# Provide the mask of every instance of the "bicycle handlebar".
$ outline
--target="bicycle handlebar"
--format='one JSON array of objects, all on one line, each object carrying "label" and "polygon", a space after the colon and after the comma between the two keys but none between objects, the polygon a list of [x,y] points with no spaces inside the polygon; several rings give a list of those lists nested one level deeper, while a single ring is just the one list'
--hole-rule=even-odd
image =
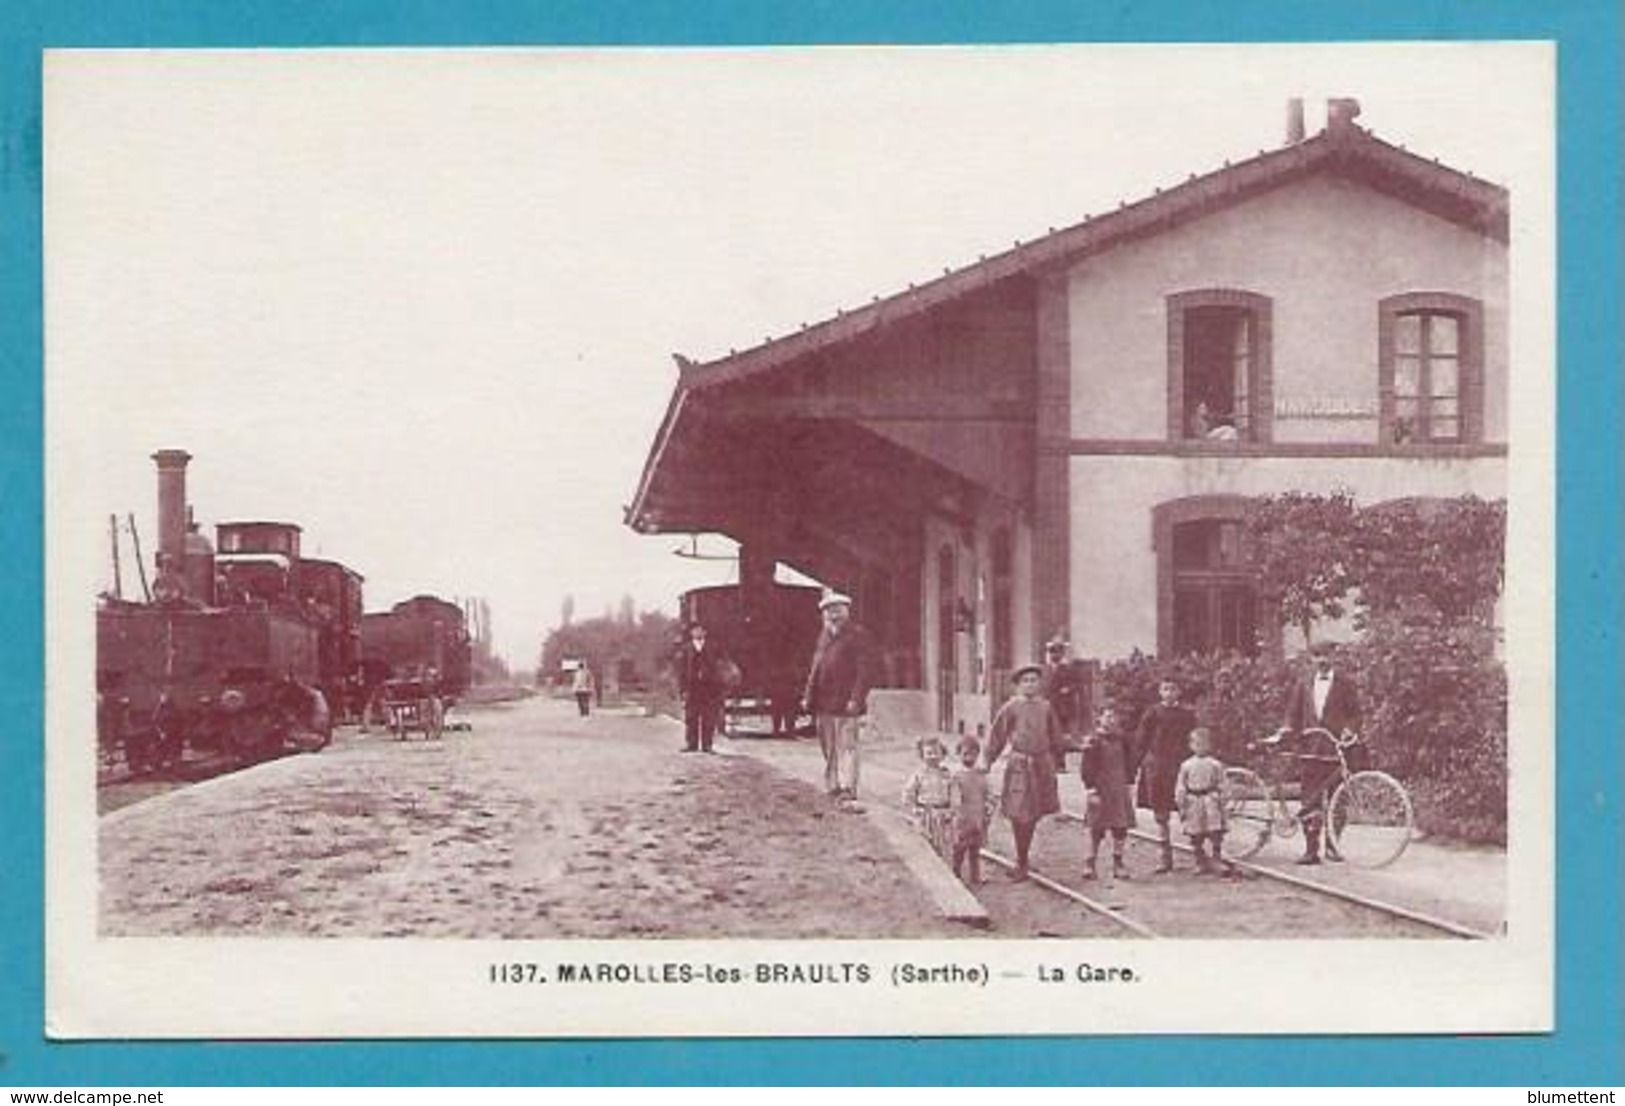
[{"label": "bicycle handlebar", "polygon": [[[1339,735],[1324,727],[1316,726],[1303,729],[1300,734],[1305,737],[1316,735],[1322,737],[1337,749],[1346,749],[1358,743],[1361,739],[1359,733],[1346,729]],[[1283,730],[1248,743],[1249,748],[1273,748],[1280,746],[1282,735],[1288,731]]]}]

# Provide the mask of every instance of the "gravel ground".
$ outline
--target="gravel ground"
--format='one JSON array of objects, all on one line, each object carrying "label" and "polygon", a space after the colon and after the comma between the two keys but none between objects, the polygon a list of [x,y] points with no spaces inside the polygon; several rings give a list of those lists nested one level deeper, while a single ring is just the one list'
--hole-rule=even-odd
[{"label": "gravel ground", "polygon": [[905,868],[866,819],[836,812],[818,792],[749,757],[682,755],[680,732],[669,720],[602,714],[578,720],[571,705],[539,699],[469,712],[474,729],[433,742],[345,732],[320,754],[288,758],[134,803],[103,818],[100,831],[101,931],[107,935],[142,935],[550,938],[563,937],[920,937],[969,935],[963,927],[938,919]]}]

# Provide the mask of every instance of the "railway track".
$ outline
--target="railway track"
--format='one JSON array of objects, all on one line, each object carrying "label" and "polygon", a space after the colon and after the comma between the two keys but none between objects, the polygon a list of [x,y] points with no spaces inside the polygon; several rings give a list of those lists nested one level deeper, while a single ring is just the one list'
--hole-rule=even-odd
[{"label": "railway track", "polygon": [[[1362,912],[1368,919],[1387,920],[1398,936],[1447,936],[1462,939],[1488,939],[1495,936],[1458,922],[1292,873],[1244,861],[1229,861],[1242,877],[1223,886],[1238,888],[1225,894],[1224,912],[1244,915],[1248,905],[1236,900],[1254,893],[1245,887],[1247,883],[1288,888],[1287,896],[1308,896],[1337,903],[1342,910]],[[1179,912],[1157,918],[1156,902],[1125,894],[1118,881],[1109,879],[1081,887],[1034,865],[1026,881],[1036,892],[1063,898],[1139,938],[1230,935],[1205,924],[1201,933],[1184,932]],[[1193,877],[1183,873],[1165,877],[1145,875],[1143,867],[1141,876],[1120,882],[1147,887],[1200,886],[1210,880],[1192,884]],[[1015,869],[1014,859],[988,848],[983,857],[1007,872]],[[1292,936],[1344,936],[1334,929],[1306,933],[1296,926]],[[1155,838],[1137,831],[1131,840],[1148,848],[1155,848]],[[1278,890],[1266,909],[1286,915]],[[1063,813],[1054,820],[1082,827],[1081,819]],[[1188,846],[1175,844],[1181,856],[1191,855]]]},{"label": "railway track", "polygon": [[[1198,878],[1193,872],[1189,847],[1175,842],[1180,861],[1172,875],[1151,875],[1157,849],[1155,838],[1143,831],[1131,830],[1126,856],[1133,876],[1122,881],[1103,874],[1110,868],[1108,847],[1102,843],[1102,880],[1086,881],[1081,878],[1085,826],[1077,815],[1062,813],[1045,820],[1035,841],[1028,880],[1019,885],[1000,878],[998,892],[1004,910],[1020,913],[1020,897],[1062,900],[1097,920],[1088,927],[1088,936],[1100,933],[1099,919],[1109,923],[1108,929],[1133,938],[1316,938],[1371,937],[1487,940],[1495,935],[1414,907],[1265,864],[1231,860],[1241,879]],[[990,864],[1006,872],[1013,870],[1006,824],[995,817],[992,839],[982,854]],[[866,762],[865,773],[884,778],[882,796],[898,794],[906,774],[890,765]]]}]

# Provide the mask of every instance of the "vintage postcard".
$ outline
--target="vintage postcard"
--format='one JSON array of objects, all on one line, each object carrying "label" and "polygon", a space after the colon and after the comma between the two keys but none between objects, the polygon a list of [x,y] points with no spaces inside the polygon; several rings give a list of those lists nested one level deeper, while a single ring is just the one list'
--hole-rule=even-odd
[{"label": "vintage postcard", "polygon": [[1542,1032],[1553,1025],[1554,50],[1550,43],[1425,43],[682,50],[63,50],[46,54],[44,127],[48,713],[48,1030],[55,1038]]}]

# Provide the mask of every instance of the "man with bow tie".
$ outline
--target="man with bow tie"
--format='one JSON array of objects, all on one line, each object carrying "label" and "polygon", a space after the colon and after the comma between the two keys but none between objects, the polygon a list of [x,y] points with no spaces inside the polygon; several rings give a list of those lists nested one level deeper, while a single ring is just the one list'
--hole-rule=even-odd
[{"label": "man with bow tie", "polygon": [[[1319,728],[1341,738],[1345,733],[1358,733],[1361,728],[1361,707],[1353,678],[1336,667],[1336,649],[1330,642],[1317,642],[1310,650],[1312,670],[1298,683],[1288,697],[1283,725],[1270,742],[1278,742],[1289,737],[1297,738],[1300,788],[1300,807],[1298,815],[1305,834],[1305,851],[1297,863],[1311,866],[1321,862],[1321,841],[1329,792],[1337,777],[1338,754],[1322,736],[1306,737],[1304,731]],[[1342,859],[1328,840],[1325,857],[1330,860]]]}]

